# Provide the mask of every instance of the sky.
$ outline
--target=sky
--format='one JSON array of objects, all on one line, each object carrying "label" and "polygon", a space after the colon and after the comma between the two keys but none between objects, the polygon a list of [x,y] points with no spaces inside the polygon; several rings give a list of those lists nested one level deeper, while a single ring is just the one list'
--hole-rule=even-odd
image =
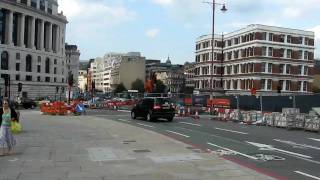
[{"label": "sky", "polygon": [[[173,64],[182,64],[187,61],[194,62],[195,40],[202,35],[211,33],[212,23],[212,7],[203,0],[58,0],[59,6],[59,11],[63,11],[63,14],[67,16],[68,21],[66,33],[66,43],[77,45],[81,53],[80,60],[87,60],[91,58],[102,57],[107,53],[112,52],[118,52],[122,53],[135,51],[140,52],[148,59],[157,59],[165,61],[169,55]],[[316,38],[316,57],[320,57],[320,52],[319,48],[320,40],[320,0],[216,0],[216,2],[225,3],[226,7],[228,11],[224,13],[220,12],[221,7],[217,7],[215,14],[215,32],[219,34],[233,31],[251,24],[261,24],[308,30],[314,31]]]}]

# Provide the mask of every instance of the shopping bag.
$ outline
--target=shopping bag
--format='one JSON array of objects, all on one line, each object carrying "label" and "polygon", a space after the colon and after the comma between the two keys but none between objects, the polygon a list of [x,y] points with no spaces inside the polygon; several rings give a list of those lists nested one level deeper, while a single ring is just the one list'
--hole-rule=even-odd
[{"label": "shopping bag", "polygon": [[17,133],[16,134],[21,132],[22,131],[22,127],[20,123],[15,121],[12,121],[11,126],[11,130],[13,133]]}]

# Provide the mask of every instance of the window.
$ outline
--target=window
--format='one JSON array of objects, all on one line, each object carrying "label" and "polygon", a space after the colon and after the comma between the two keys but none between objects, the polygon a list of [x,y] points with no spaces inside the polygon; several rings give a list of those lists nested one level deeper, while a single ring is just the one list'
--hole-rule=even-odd
[{"label": "window", "polygon": [[282,75],[284,73],[284,69],[285,65],[284,64],[280,64],[279,67],[279,71]]},{"label": "window", "polygon": [[16,71],[20,71],[20,63],[16,63]]},{"label": "window", "polygon": [[291,82],[292,81],[288,80],[287,79],[286,84],[285,90],[290,91],[291,83]]},{"label": "window", "polygon": [[32,72],[32,59],[31,55],[27,55],[26,58],[26,72]]},{"label": "window", "polygon": [[41,77],[39,76],[37,76],[37,81],[40,82],[41,81]]},{"label": "window", "polygon": [[268,73],[272,73],[272,68],[273,64],[272,63],[268,63]]},{"label": "window", "polygon": [[267,40],[267,33],[266,32],[262,32],[262,40]]},{"label": "window", "polygon": [[15,77],[16,81],[20,81],[20,75],[18,75],[20,74],[16,75],[16,79]]},{"label": "window", "polygon": [[273,55],[273,48],[271,47],[268,48],[269,52],[268,50],[268,56],[272,57]]},{"label": "window", "polygon": [[279,80],[279,84],[277,85],[282,89],[280,90],[284,90],[284,80]]},{"label": "window", "polygon": [[284,41],[285,37],[285,35],[280,35],[280,37],[279,41],[283,43],[284,43],[285,39]]},{"label": "window", "polygon": [[308,60],[308,51],[304,51],[304,60]]},{"label": "window", "polygon": [[33,8],[37,8],[37,0],[31,0],[31,5]]},{"label": "window", "polygon": [[45,11],[45,0],[40,0],[40,10]]},{"label": "window", "polygon": [[303,83],[303,91],[307,91],[307,82],[305,80]]},{"label": "window", "polygon": [[32,76],[28,75],[26,77],[26,81],[32,81]]},{"label": "window", "polygon": [[1,70],[9,70],[9,56],[7,51],[5,51],[1,53]]},{"label": "window", "polygon": [[298,91],[301,91],[302,85],[303,85],[301,81],[298,81]]},{"label": "window", "polygon": [[48,57],[45,62],[45,73],[49,74],[50,72],[50,60]]},{"label": "window", "polygon": [[270,79],[268,79],[267,84],[267,90],[271,90],[272,88],[272,80]]},{"label": "window", "polygon": [[303,51],[301,50],[299,50],[298,57],[298,59],[302,59],[302,57]]},{"label": "window", "polygon": [[25,4],[26,6],[27,4],[27,0],[21,0],[21,3]]},{"label": "window", "polygon": [[37,65],[37,72],[40,73],[41,73],[41,65]]},{"label": "window", "polygon": [[299,44],[301,44],[303,43],[303,37],[300,37],[298,38],[299,42],[298,40]]},{"label": "window", "polygon": [[45,82],[50,82],[50,77],[45,77]]},{"label": "window", "polygon": [[304,66],[304,75],[308,75],[308,66]]},{"label": "window", "polygon": [[303,66],[301,65],[299,65],[298,68],[298,74],[301,75],[302,75],[302,70]]},{"label": "window", "polygon": [[62,78],[62,83],[64,83],[64,78]]},{"label": "window", "polygon": [[234,74],[238,74],[238,65],[234,65],[233,68],[234,66]]},{"label": "window", "polygon": [[54,59],[54,65],[57,65],[57,59]]},{"label": "window", "polygon": [[235,51],[234,52],[234,59],[238,59],[239,55],[239,50]]},{"label": "window", "polygon": [[286,74],[290,74],[291,70],[291,66],[292,65],[288,64],[286,66]]},{"label": "window", "polygon": [[57,68],[55,66],[54,70],[54,74],[57,74]]},{"label": "window", "polygon": [[273,33],[269,33],[269,41],[273,41]]},{"label": "window", "polygon": [[58,81],[57,80],[55,76],[54,78],[54,82]]},{"label": "window", "polygon": [[20,60],[20,53],[16,53],[16,59],[19,60]]},{"label": "window", "polygon": [[292,50],[291,49],[287,49],[287,58],[291,58],[292,56]]},{"label": "window", "polygon": [[291,35],[287,35],[287,43],[291,43],[291,37],[292,39]]},{"label": "window", "polygon": [[261,64],[261,72],[266,72],[266,63],[264,62],[262,63]]},{"label": "window", "polygon": [[309,38],[305,37],[304,43],[305,45],[309,45]]},{"label": "window", "polygon": [[38,63],[41,63],[41,56],[38,56]]},{"label": "window", "polygon": [[264,90],[265,89],[265,85],[266,81],[265,79],[261,79],[260,84],[261,89]]},{"label": "window", "polygon": [[282,58],[284,57],[284,52],[285,50],[281,48],[279,52],[279,57],[283,57]]},{"label": "window", "polygon": [[266,50],[267,52],[267,47],[262,47],[262,56],[266,56],[267,55]]}]

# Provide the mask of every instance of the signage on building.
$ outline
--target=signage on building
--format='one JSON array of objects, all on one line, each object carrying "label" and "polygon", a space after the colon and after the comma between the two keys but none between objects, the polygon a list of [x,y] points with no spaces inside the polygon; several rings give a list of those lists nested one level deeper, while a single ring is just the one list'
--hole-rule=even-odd
[{"label": "signage on building", "polygon": [[211,107],[220,108],[230,108],[230,99],[208,99],[207,102],[207,106]]},{"label": "signage on building", "polygon": [[200,94],[200,91],[196,90],[195,91],[194,89],[193,94],[198,95]]}]

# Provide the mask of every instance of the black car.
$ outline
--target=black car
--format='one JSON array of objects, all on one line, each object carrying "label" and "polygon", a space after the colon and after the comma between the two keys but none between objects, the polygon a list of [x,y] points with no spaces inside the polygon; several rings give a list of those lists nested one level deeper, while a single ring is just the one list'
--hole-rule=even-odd
[{"label": "black car", "polygon": [[26,109],[34,109],[37,105],[37,103],[31,99],[23,98],[21,101],[21,103],[19,105]]},{"label": "black car", "polygon": [[148,98],[144,98],[138,102],[136,106],[132,109],[131,113],[131,117],[132,119],[136,119],[138,117],[142,117],[146,119],[148,121],[153,121],[159,118],[163,118],[166,119],[171,122],[173,119],[175,115],[175,110],[169,98],[153,97],[155,98],[149,97]]}]

